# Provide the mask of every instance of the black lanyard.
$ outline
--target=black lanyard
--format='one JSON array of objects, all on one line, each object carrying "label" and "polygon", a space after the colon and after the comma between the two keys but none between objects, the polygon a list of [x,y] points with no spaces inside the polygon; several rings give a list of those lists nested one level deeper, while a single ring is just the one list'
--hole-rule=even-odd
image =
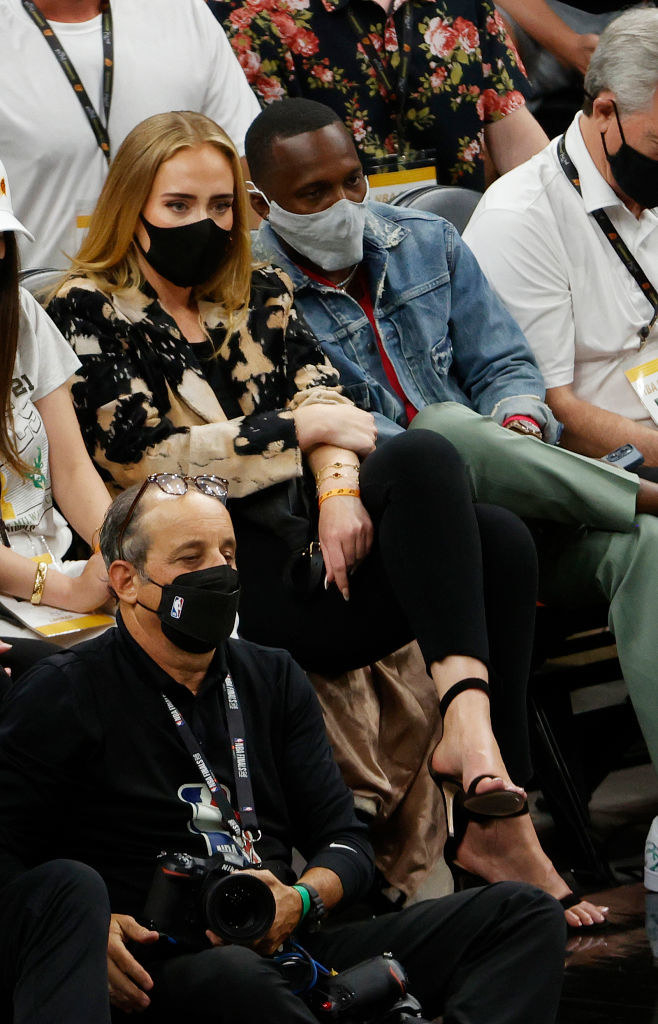
[{"label": "black lanyard", "polygon": [[413,16],[411,0],[407,0],[404,12],[402,47],[397,46],[400,57],[399,71],[396,82],[391,78],[390,69],[382,60],[369,33],[365,32],[351,6],[348,9],[348,19],[362,47],[380,82],[386,91],[389,101],[395,105],[395,115],[398,139],[398,148],[402,149],[403,129],[403,114],[409,90],[409,70],[412,48]]},{"label": "black lanyard", "polygon": [[109,0],[103,5],[102,19],[103,73],[103,104],[105,125],[101,120],[83,85],[75,68],[48,21],[32,0],[22,0],[23,7],[41,32],[56,58],[78,98],[96,138],[97,142],[107,161],[110,162],[110,148],[108,131],[113,82],[114,59],[113,54],[113,31],[111,10]]},{"label": "black lanyard", "polygon": [[[658,292],[615,228],[607,213],[602,209],[592,210],[592,215],[603,232],[608,241],[623,264],[632,276],[651,305],[654,312],[651,321],[638,331],[641,341],[641,347],[645,344],[652,329],[658,318]],[[564,134],[558,142],[558,155],[563,170],[572,185],[582,198],[582,192],[578,172],[566,150]]]},{"label": "black lanyard", "polygon": [[247,760],[244,722],[237,695],[231,676],[227,673],[223,685],[224,702],[232,751],[234,778],[239,814],[236,815],[214,773],[199,750],[200,745],[186,721],[170,699],[163,692],[162,696],[184,743],[221,813],[223,819],[244,855],[254,864],[260,861],[253,849],[253,843],[258,834],[258,824],[254,806],[253,795]]}]

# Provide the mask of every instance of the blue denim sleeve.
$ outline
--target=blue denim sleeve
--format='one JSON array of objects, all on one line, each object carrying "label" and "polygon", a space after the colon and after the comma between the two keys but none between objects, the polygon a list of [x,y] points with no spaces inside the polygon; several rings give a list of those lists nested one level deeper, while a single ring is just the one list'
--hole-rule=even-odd
[{"label": "blue denim sleeve", "polygon": [[490,415],[498,403],[516,396],[533,397],[542,402],[545,396],[545,385],[529,345],[520,328],[493,291],[473,254],[453,229],[454,237],[446,238],[451,266],[451,306],[449,327],[453,350],[453,370],[460,386],[474,409],[484,415]]}]

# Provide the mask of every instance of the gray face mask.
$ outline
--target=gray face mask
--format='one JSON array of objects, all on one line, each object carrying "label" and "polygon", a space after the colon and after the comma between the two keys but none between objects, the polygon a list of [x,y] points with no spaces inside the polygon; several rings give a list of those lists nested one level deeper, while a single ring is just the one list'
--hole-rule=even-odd
[{"label": "gray face mask", "polygon": [[298,253],[325,271],[341,270],[359,263],[363,257],[363,237],[369,193],[368,183],[365,198],[359,203],[344,198],[322,211],[309,214],[297,214],[286,210],[268,198],[250,182],[246,182],[250,192],[257,192],[269,206],[269,222],[273,230]]}]

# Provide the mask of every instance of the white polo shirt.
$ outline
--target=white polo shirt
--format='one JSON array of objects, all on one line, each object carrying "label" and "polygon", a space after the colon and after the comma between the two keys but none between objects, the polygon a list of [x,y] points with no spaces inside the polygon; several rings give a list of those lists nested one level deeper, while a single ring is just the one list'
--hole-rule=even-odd
[{"label": "white polo shirt", "polygon": [[[16,215],[35,236],[35,243],[20,243],[24,267],[65,267],[81,245],[86,227],[107,174],[107,164],[76,94],[42,34],[23,8],[20,0],[0,0],[0,158],[6,166]],[[132,127],[153,114],[173,110],[199,111],[223,126],[242,155],[246,130],[261,109],[221,27],[202,0],[111,0],[114,34],[114,82],[108,130],[112,156]],[[88,22],[68,24],[52,23],[103,121],[101,16]]]},{"label": "white polo shirt", "polygon": [[653,284],[658,288],[658,209],[645,210],[637,220],[596,169],[579,129],[580,112],[565,134],[566,149],[579,173],[582,199],[560,166],[556,139],[532,159],[503,176],[489,188],[472,217],[464,236],[498,295],[524,331],[549,388],[572,384],[577,397],[650,426],[654,424],[622,371],[632,362],[640,363],[658,340],[658,325],[650,332],[649,347],[640,353],[639,330],[650,322],[654,310],[590,213],[602,207]]}]

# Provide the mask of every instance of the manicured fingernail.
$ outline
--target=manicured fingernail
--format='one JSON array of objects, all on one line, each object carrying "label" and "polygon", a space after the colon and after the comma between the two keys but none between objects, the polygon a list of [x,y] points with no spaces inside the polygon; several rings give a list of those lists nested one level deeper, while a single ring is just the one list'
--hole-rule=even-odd
[{"label": "manicured fingernail", "polygon": [[349,603],[349,591],[347,590],[342,590],[342,595],[345,601]]}]

